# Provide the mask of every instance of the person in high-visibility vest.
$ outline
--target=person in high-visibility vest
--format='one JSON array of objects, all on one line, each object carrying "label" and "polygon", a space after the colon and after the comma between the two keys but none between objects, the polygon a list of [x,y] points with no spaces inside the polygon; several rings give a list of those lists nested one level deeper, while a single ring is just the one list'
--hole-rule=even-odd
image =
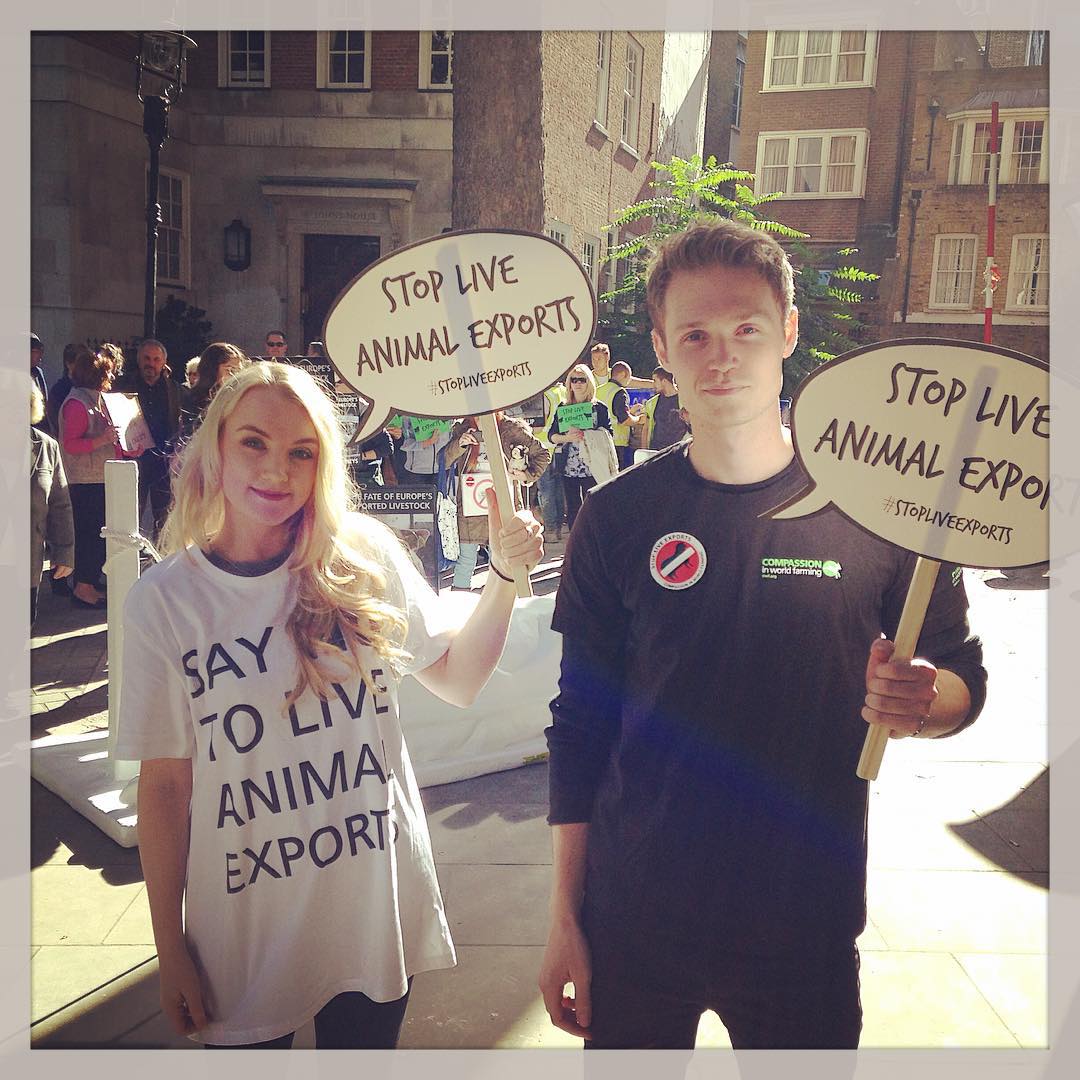
[{"label": "person in high-visibility vest", "polygon": [[543,422],[532,429],[535,436],[552,455],[550,463],[537,480],[536,488],[543,519],[546,545],[561,543],[566,509],[565,494],[562,482],[562,466],[564,453],[551,442],[548,432],[558,406],[565,403],[566,391],[563,382],[557,382],[543,392]]},{"label": "person in high-visibility vest", "polygon": [[609,380],[597,388],[596,399],[604,403],[611,417],[613,436],[620,470],[627,468],[633,463],[633,451],[630,445],[630,436],[631,428],[643,425],[645,420],[644,416],[630,408],[629,399],[626,388],[633,377],[630,366],[623,361],[616,361],[611,367]]},{"label": "person in high-visibility vest", "polygon": [[681,440],[687,433],[689,428],[681,412],[678,394],[673,375],[661,366],[654,368],[653,381],[657,393],[644,404],[643,414],[646,423],[645,436],[646,449],[660,450]]}]

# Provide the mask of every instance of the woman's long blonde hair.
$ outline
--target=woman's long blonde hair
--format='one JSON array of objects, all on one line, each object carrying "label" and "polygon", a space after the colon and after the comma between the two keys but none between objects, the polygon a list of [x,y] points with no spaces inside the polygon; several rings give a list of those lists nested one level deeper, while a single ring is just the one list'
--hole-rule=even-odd
[{"label": "woman's long blonde hair", "polygon": [[399,667],[407,655],[402,647],[407,629],[404,596],[389,597],[390,585],[385,569],[387,548],[402,546],[392,531],[372,517],[358,513],[359,495],[345,465],[344,440],[334,405],[308,372],[289,365],[265,361],[249,364],[225,383],[212,399],[202,423],[180,452],[178,470],[173,480],[174,500],[162,534],[161,547],[166,555],[195,546],[208,549],[225,524],[225,500],[221,490],[222,466],[221,439],[225,423],[245,393],[259,386],[274,387],[304,408],[316,432],[319,444],[315,482],[311,498],[298,514],[288,568],[297,578],[296,602],[285,627],[296,648],[299,664],[298,680],[287,700],[292,704],[309,686],[325,699],[332,688],[320,665],[321,657],[341,654],[330,641],[337,627],[366,684],[374,691],[371,675],[358,650],[367,645],[390,666]]}]

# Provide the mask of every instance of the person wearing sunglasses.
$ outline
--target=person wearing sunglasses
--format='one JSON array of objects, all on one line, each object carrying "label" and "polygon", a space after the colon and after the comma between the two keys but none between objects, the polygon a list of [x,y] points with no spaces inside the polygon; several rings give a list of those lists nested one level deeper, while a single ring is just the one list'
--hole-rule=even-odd
[{"label": "person wearing sunglasses", "polygon": [[[581,426],[567,426],[560,416],[563,407],[557,409],[548,433],[553,446],[564,447],[563,482],[565,496],[567,529],[571,531],[586,494],[592,488],[618,474],[618,461],[613,439],[610,415],[606,405],[596,399],[596,384],[593,374],[585,364],[577,364],[566,375],[566,406],[589,402],[593,405],[588,417],[581,421]],[[566,425],[568,430],[559,430]]]}]

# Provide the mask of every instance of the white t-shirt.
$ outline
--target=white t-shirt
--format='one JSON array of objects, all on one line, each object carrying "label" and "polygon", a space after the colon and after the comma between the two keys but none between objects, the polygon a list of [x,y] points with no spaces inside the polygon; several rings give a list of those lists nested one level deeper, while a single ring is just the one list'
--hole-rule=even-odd
[{"label": "white t-shirt", "polygon": [[[192,1038],[223,1045],[268,1041],[298,1028],[339,992],[360,991],[377,1001],[393,1001],[406,993],[408,976],[456,963],[435,872],[426,820],[399,720],[396,679],[383,662],[366,650],[380,694],[370,694],[343,650],[341,672],[326,703],[309,689],[290,710],[283,706],[296,678],[295,650],[284,629],[295,589],[287,564],[259,577],[240,577],[217,568],[195,547],[153,566],[131,591],[124,608],[125,640],[117,758],[192,758],[193,786],[185,906],[186,939],[204,978],[211,1023]],[[427,667],[444,653],[449,640],[437,597],[400,549],[384,554],[389,599],[408,617],[406,674]]]}]

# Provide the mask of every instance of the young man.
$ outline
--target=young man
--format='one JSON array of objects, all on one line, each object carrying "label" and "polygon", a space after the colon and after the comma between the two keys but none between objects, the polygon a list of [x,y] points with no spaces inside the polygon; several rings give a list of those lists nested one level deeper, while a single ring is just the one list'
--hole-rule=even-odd
[{"label": "young man", "polygon": [[663,449],[681,440],[688,432],[687,424],[683,417],[677,390],[672,374],[660,365],[653,371],[653,384],[656,394],[646,402],[643,412],[647,426],[645,430],[645,441],[648,449],[657,450]]},{"label": "young man", "polygon": [[630,444],[632,428],[644,425],[647,421],[640,411],[631,409],[627,388],[633,379],[631,367],[623,361],[616,361],[610,368],[610,379],[597,386],[596,398],[604,403],[611,415],[613,436],[620,471],[633,464],[633,448]]},{"label": "young man", "polygon": [[[561,678],[549,732],[554,877],[551,931],[539,981],[552,1022],[596,1047],[689,1048],[704,1009],[717,1011],[736,1048],[854,1048],[862,1028],[856,939],[865,926],[867,784],[854,775],[868,723],[883,724],[897,737],[939,737],[973,721],[986,691],[980,644],[969,634],[962,578],[942,568],[914,661],[888,662],[915,557],[860,531],[833,508],[804,519],[776,522],[760,516],[807,486],[778,409],[782,362],[798,340],[791,267],[775,239],[727,220],[669,238],[651,267],[647,294],[657,358],[675,378],[693,426],[693,439],[669,448],[589,495],[570,540],[552,626],[564,636]],[[779,563],[820,568],[820,573],[778,574]]]}]

